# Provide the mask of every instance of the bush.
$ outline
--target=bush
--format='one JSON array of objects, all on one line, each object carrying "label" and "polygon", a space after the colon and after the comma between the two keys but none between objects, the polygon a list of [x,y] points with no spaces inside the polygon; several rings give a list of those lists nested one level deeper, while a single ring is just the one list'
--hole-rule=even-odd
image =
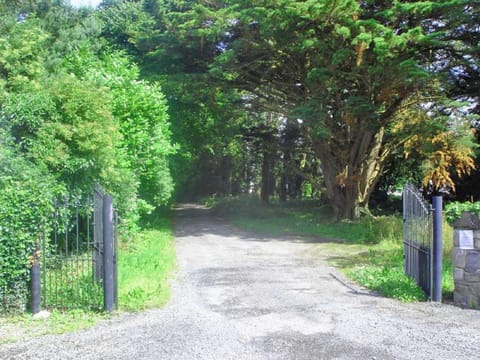
[{"label": "bush", "polygon": [[451,202],[445,206],[445,215],[449,224],[452,224],[456,220],[461,217],[463,212],[472,212],[476,214],[476,215],[480,217],[480,202]]},{"label": "bush", "polygon": [[42,234],[42,225],[46,224],[52,205],[52,200],[57,190],[51,178],[16,153],[6,142],[7,138],[4,134],[0,134],[0,269],[0,312],[11,311],[24,311],[28,289],[29,270],[35,243]]}]

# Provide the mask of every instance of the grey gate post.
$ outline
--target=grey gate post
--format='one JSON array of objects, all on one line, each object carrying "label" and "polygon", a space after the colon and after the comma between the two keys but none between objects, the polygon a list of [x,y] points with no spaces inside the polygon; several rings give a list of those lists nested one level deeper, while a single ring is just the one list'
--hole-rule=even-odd
[{"label": "grey gate post", "polygon": [[32,265],[30,270],[31,278],[31,310],[34,315],[40,312],[41,296],[41,281],[39,251],[38,242],[34,248],[32,256]]},{"label": "grey gate post", "polygon": [[432,301],[437,302],[442,302],[442,271],[443,249],[442,217],[442,196],[434,196],[432,200],[433,212],[433,268]]},{"label": "grey gate post", "polygon": [[104,309],[108,312],[114,311],[114,251],[113,208],[113,201],[111,196],[106,193],[103,197],[103,240],[104,244],[103,249],[103,263],[104,277],[103,281],[104,289]]}]

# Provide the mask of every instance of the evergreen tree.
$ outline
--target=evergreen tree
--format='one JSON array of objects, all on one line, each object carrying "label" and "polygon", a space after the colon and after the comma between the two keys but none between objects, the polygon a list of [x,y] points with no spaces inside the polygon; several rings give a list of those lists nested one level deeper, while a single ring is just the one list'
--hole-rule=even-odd
[{"label": "evergreen tree", "polygon": [[[448,46],[432,26],[437,20],[462,10],[467,1],[429,2],[360,2],[348,0],[334,1],[232,1],[218,3],[200,2],[177,15],[182,21],[175,29],[183,38],[189,36],[193,44],[202,43],[202,39],[217,39],[217,47],[220,51],[210,72],[239,88],[247,89],[258,96],[266,97],[289,117],[303,120],[302,131],[320,160],[328,198],[338,217],[353,218],[359,216],[360,209],[367,206],[371,194],[382,174],[384,164],[393,150],[412,143],[417,131],[424,130],[423,137],[440,147],[425,148],[424,154],[429,154],[431,167],[426,173],[438,185],[451,182],[447,169],[454,165],[462,173],[468,172],[472,167],[470,147],[458,147],[459,126],[447,136],[441,135],[449,131],[450,122],[440,117],[451,104],[442,106],[442,82],[438,72],[425,62],[429,53],[440,47]],[[404,127],[406,113],[415,114],[415,120]],[[425,104],[433,101],[440,105],[425,110]],[[442,154],[448,154],[449,162],[442,161]]]}]

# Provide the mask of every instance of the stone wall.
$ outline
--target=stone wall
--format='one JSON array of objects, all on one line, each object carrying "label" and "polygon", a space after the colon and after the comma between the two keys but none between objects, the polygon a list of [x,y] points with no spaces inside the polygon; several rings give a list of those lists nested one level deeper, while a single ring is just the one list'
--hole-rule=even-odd
[{"label": "stone wall", "polygon": [[454,222],[454,248],[453,255],[454,277],[455,288],[454,293],[454,304],[464,307],[480,309],[480,220],[474,213],[464,212],[460,218]]}]

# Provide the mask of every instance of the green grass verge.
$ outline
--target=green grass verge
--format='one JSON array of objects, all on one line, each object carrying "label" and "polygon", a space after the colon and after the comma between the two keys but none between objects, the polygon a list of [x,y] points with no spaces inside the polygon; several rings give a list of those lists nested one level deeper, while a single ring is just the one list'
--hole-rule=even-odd
[{"label": "green grass verge", "polygon": [[132,242],[121,243],[119,254],[119,267],[118,271],[119,283],[119,304],[120,310],[135,311],[163,305],[168,299],[170,295],[170,288],[168,282],[172,271],[175,265],[175,252],[173,244],[173,236],[169,217],[162,214],[156,214],[147,221],[145,228]]},{"label": "green grass verge", "polygon": [[[175,266],[175,253],[169,213],[154,213],[144,223],[141,230],[134,238],[127,242],[120,242],[118,255],[119,305],[119,311],[138,311],[148,308],[161,306],[168,300],[170,293],[168,281]],[[53,311],[50,317],[43,319],[35,319],[29,314],[10,316],[0,316],[0,344],[43,335],[65,333],[79,330],[90,327],[102,320],[111,317],[112,315],[99,312],[83,310],[70,310],[63,312]]]},{"label": "green grass verge", "polygon": [[[290,235],[313,236],[324,240],[315,246],[313,250],[318,256],[323,256],[332,264],[338,267],[349,277],[358,283],[385,296],[408,302],[425,300],[425,295],[411,279],[404,275],[403,264],[402,222],[399,215],[365,217],[357,221],[335,221],[328,206],[318,206],[314,201],[266,205],[252,198],[241,198],[214,202],[214,207],[218,213],[226,217],[237,226],[249,231],[277,236]],[[444,298],[451,299],[453,292],[452,264],[451,260],[452,242],[452,230],[445,221],[444,228],[444,244],[443,287]]]}]

